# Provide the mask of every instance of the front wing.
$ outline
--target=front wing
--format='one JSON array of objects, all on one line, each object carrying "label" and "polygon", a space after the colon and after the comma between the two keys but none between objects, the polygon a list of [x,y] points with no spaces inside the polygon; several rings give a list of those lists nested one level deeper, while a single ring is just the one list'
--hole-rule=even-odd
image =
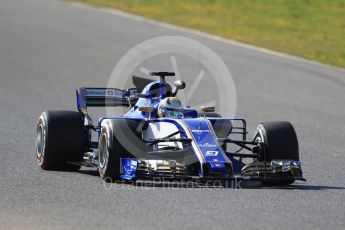
[{"label": "front wing", "polygon": [[210,176],[190,175],[187,171],[180,167],[173,161],[162,162],[159,168],[153,169],[147,166],[146,162],[132,158],[121,158],[121,178],[126,180],[145,179],[153,179],[157,178],[173,180],[190,180],[194,181],[201,180],[254,180],[267,181],[296,180],[307,181],[303,178],[300,161],[278,160],[274,160],[270,162],[261,162],[259,163],[255,162],[244,166],[240,174],[232,174],[231,176],[219,174]]}]

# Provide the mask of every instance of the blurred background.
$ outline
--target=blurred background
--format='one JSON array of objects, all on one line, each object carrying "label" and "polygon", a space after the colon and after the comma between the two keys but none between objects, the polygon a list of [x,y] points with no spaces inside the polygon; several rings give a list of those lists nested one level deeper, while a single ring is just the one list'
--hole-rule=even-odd
[{"label": "blurred background", "polygon": [[271,49],[338,66],[345,67],[345,0],[340,0],[75,0],[80,2],[89,3],[98,6],[111,7],[157,20],[179,25],[243,42]]}]

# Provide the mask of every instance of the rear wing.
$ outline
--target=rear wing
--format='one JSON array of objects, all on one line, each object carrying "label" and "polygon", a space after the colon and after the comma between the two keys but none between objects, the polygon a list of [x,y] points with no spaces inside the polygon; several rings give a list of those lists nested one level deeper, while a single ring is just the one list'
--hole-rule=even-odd
[{"label": "rear wing", "polygon": [[118,89],[114,88],[87,88],[83,87],[76,91],[78,110],[81,111],[87,110],[87,107],[110,107],[121,106],[130,107],[136,103],[138,99],[137,94],[137,88],[132,88],[125,90]]}]

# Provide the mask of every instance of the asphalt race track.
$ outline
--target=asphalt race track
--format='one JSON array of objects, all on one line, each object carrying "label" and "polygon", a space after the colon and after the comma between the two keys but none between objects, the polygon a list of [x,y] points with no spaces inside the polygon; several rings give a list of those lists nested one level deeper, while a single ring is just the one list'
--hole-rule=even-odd
[{"label": "asphalt race track", "polygon": [[[83,7],[69,3],[51,0],[0,0],[0,149],[1,153],[0,168],[0,229],[244,229],[345,229],[345,166],[345,70],[251,49],[162,26],[117,15],[90,7]],[[94,171],[83,169],[77,173],[43,171],[38,168],[35,157],[35,144],[36,120],[42,111],[52,109],[75,109],[75,89],[81,86],[105,86],[115,64],[122,55],[135,45],[147,39],[163,35],[180,35],[198,40],[216,52],[231,70],[237,88],[237,116],[248,118],[249,130],[253,130],[259,121],[288,120],[294,124],[299,138],[301,159],[307,183],[298,182],[288,188],[264,188],[254,185],[242,189],[206,188],[163,188],[159,186],[139,186],[115,184],[110,188],[105,188],[103,182]]]}]

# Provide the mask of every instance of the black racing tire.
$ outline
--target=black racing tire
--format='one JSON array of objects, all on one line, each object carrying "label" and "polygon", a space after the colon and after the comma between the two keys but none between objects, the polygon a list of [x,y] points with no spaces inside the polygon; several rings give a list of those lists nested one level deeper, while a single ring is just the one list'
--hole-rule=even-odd
[{"label": "black racing tire", "polygon": [[38,165],[44,170],[71,171],[76,171],[80,169],[81,165],[71,164],[68,162],[81,162],[84,154],[87,138],[82,114],[74,111],[44,111],[38,119],[37,129],[36,152]]},{"label": "black racing tire", "polygon": [[[120,175],[121,170],[120,167],[120,162],[121,158],[142,158],[146,157],[148,149],[147,145],[142,140],[140,124],[140,120],[120,119],[114,119],[106,121],[102,128],[99,141],[99,166],[98,170],[100,175],[104,181],[111,183],[121,180]],[[132,154],[132,150],[136,154],[134,157]],[[135,146],[134,151],[133,146]]]},{"label": "black racing tire", "polygon": [[112,135],[105,131],[102,131],[99,141],[99,147],[98,145],[99,153],[99,165],[98,170],[101,177],[104,181],[111,183],[113,183],[120,179],[120,152],[118,147],[118,143],[117,139],[112,136]]},{"label": "black racing tire", "polygon": [[[255,133],[254,137],[254,141],[258,143],[261,142],[261,148],[258,159],[259,162],[269,162],[274,159],[285,160],[299,160],[299,148],[297,136],[293,126],[290,122],[284,121],[277,121],[273,122],[264,122],[259,124]],[[265,185],[288,185],[294,182],[294,178],[281,181],[261,181]]]},{"label": "black racing tire", "polygon": [[264,161],[264,157],[268,161],[275,159],[299,160],[299,149],[297,137],[296,133],[291,123],[286,121],[278,121],[276,122],[264,122],[259,124],[256,131],[254,138],[256,142],[260,140],[263,142],[266,156],[266,158],[262,153],[259,158],[259,161]]}]

